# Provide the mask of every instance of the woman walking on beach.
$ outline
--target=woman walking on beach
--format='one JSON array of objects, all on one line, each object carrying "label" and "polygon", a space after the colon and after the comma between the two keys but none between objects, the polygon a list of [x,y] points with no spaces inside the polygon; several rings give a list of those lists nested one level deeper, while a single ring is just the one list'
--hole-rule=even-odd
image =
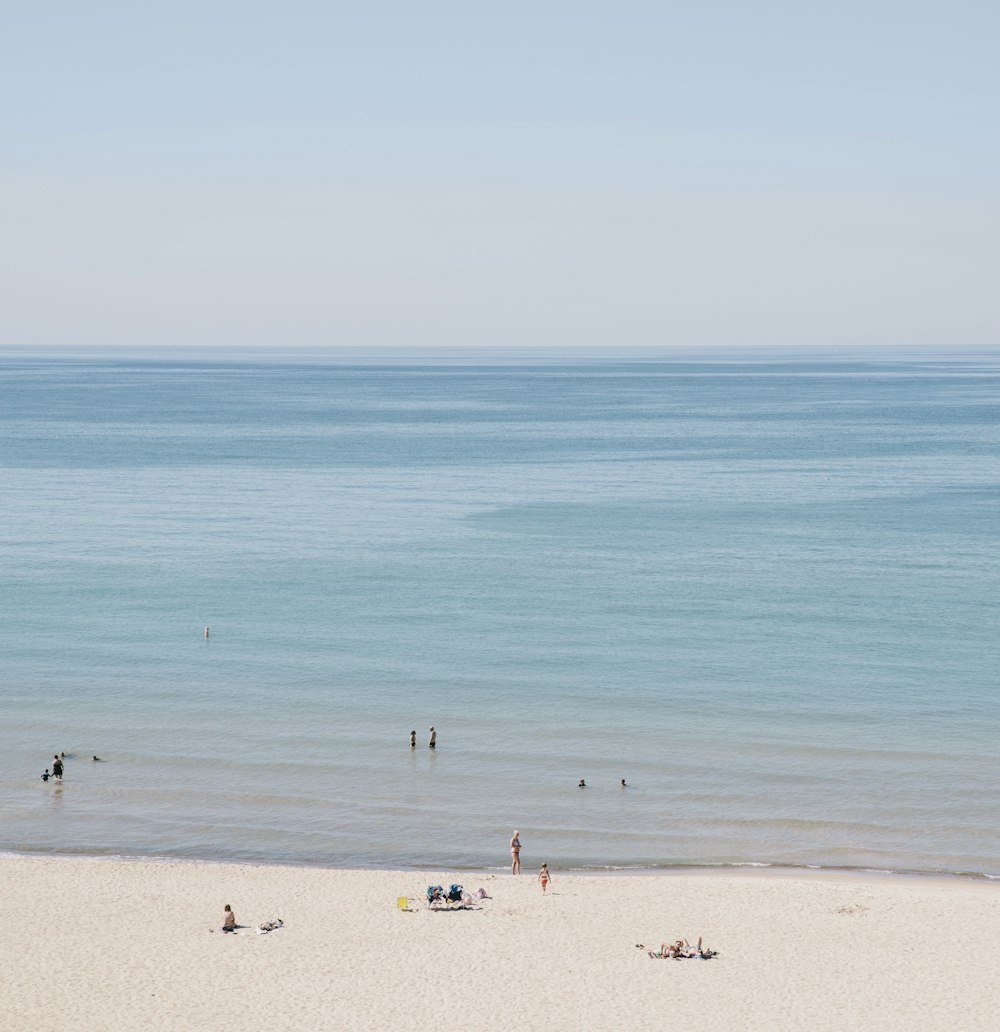
[{"label": "woman walking on beach", "polygon": [[546,894],[547,886],[551,882],[551,877],[546,863],[543,863],[539,872],[538,879],[543,891],[543,895]]},{"label": "woman walking on beach", "polygon": [[519,833],[516,829],[510,842],[511,861],[511,873],[516,875],[520,873],[520,867],[519,854],[521,846],[519,838]]}]

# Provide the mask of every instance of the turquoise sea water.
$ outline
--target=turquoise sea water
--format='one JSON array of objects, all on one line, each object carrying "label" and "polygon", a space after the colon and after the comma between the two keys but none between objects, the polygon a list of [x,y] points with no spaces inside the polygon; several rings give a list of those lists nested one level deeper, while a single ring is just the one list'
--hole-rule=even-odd
[{"label": "turquoise sea water", "polygon": [[[0,352],[0,679],[5,747],[0,765],[0,849],[368,865],[503,866],[512,829],[521,830],[525,867],[769,863],[1000,873],[1000,789],[997,632],[1000,579],[1000,354],[811,359],[808,355],[570,355],[352,356],[345,353],[144,354],[139,351],[81,356]],[[37,778],[56,749],[71,753],[63,786]],[[440,733],[436,753],[425,748],[430,724]]]}]

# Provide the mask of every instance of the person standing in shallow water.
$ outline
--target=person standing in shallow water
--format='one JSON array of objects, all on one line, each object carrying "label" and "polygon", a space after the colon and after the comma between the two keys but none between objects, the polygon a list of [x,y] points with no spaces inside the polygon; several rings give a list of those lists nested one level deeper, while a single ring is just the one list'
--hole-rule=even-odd
[{"label": "person standing in shallow water", "polygon": [[416,747],[416,730],[411,730],[409,737],[409,744],[411,749]]},{"label": "person standing in shallow water", "polygon": [[516,829],[510,842],[511,862],[511,873],[515,875],[520,873],[520,863],[519,856],[521,845],[519,838],[519,833]]},{"label": "person standing in shallow water", "polygon": [[437,737],[435,728],[432,725],[429,730],[430,733],[429,738],[429,748],[434,749],[436,748],[436,739]]},{"label": "person standing in shallow water", "polygon": [[62,781],[63,769],[63,765],[62,761],[58,755],[55,755],[53,760],[52,769],[52,775],[56,781]]}]

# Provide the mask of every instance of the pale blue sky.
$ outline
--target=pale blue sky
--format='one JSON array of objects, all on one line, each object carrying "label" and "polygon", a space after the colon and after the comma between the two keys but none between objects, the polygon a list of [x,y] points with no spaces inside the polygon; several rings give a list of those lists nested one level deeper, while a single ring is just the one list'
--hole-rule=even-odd
[{"label": "pale blue sky", "polygon": [[890,345],[965,347],[1000,344],[1000,80],[998,7],[987,3],[504,3],[188,3],[41,2],[5,11],[0,29],[1,207],[0,345],[670,346],[687,347]]}]

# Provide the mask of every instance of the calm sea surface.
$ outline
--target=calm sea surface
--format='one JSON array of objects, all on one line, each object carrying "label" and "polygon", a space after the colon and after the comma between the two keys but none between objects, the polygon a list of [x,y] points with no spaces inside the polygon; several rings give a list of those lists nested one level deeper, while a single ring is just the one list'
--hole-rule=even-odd
[{"label": "calm sea surface", "polygon": [[[1000,355],[816,361],[803,354],[712,360],[692,356],[404,357],[237,355],[224,359],[129,353],[74,357],[0,351],[0,850],[372,865],[503,866],[512,829],[520,829],[526,867],[771,863],[1000,874],[1000,506]],[[57,749],[70,755],[63,785],[38,779]],[[430,724],[438,728],[438,750],[425,747]]]}]

